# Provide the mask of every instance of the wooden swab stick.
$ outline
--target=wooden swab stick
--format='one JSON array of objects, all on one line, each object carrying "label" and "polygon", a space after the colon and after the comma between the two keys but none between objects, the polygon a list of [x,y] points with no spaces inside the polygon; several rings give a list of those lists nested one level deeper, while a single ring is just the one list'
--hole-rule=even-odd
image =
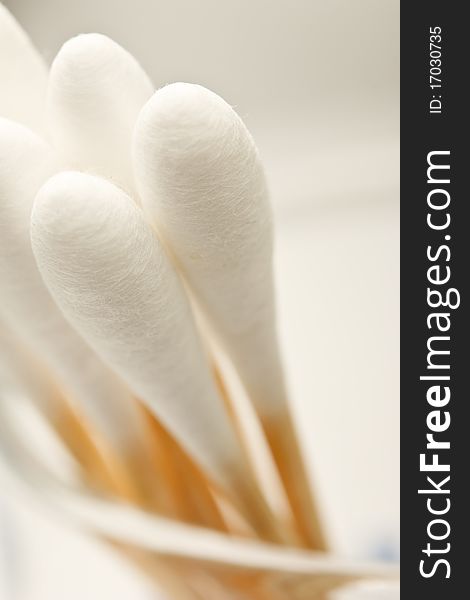
[{"label": "wooden swab stick", "polygon": [[149,79],[132,55],[106,36],[94,33],[80,35],[69,40],[61,48],[52,64],[49,81],[47,105],[48,121],[55,146],[65,158],[68,166],[108,177],[117,182],[134,196],[134,189],[131,159],[131,141],[134,125],[140,110],[154,89]]},{"label": "wooden swab stick", "polygon": [[[37,268],[30,241],[30,217],[33,200],[37,190],[45,179],[57,169],[51,149],[26,127],[0,118],[0,304],[9,324],[25,345],[45,364],[67,398],[78,406],[113,451],[113,456],[128,463],[135,476],[146,477],[148,469],[136,468],[136,463],[142,467],[146,460],[142,440],[145,423],[130,393],[115,374],[104,364],[66,320],[47,290]],[[104,444],[102,450],[106,456],[106,448]]]},{"label": "wooden swab stick", "polygon": [[0,115],[25,124],[36,132],[43,133],[45,128],[45,98],[47,86],[47,68],[45,63],[15,19],[1,3],[0,6],[0,80],[1,84],[0,103]]},{"label": "wooden swab stick", "polygon": [[[124,472],[117,477],[117,470],[109,470],[93,440],[88,428],[65,401],[44,368],[23,346],[0,317],[0,386],[5,397],[16,401],[22,398],[29,400],[36,406],[83,469],[84,480],[93,489],[108,493],[128,501],[145,506],[149,499],[140,497],[128,483],[133,478]],[[155,506],[160,515],[170,516],[223,531],[227,530],[209,490],[207,482],[177,444],[154,418],[149,415],[152,425],[152,438],[161,445],[156,475],[168,489],[169,495],[168,504]],[[172,593],[171,598],[184,598],[190,593],[187,584],[198,575],[176,566],[172,561],[158,560],[142,551],[125,547],[117,548],[160,584]],[[174,478],[180,481],[187,478],[186,485],[175,494]],[[178,510],[170,511],[170,502],[178,503]],[[169,472],[169,468],[176,468],[176,473]],[[161,456],[167,463],[162,464]]]},{"label": "wooden swab stick", "polygon": [[[301,533],[306,543],[313,548],[325,549],[325,541],[290,417],[275,325],[275,312],[272,270],[272,218],[263,170],[253,140],[237,114],[218,96],[201,86],[179,83],[160,89],[145,105],[137,122],[134,143],[135,172],[144,210],[167,244],[210,324],[233,362],[262,422]],[[282,436],[286,427],[287,437]]]},{"label": "wooden swab stick", "polygon": [[147,417],[154,433],[153,437],[156,447],[156,469],[162,479],[167,490],[166,507],[165,514],[189,523],[205,526],[227,532],[229,531],[211,491],[209,482],[198,467],[149,410]]},{"label": "wooden swab stick", "polygon": [[8,326],[4,319],[0,318],[0,383],[3,395],[15,401],[22,399],[31,402],[50,425],[65,446],[83,469],[83,474],[89,486],[102,490],[112,490],[119,496],[133,502],[139,501],[130,476],[121,469],[116,468],[118,464],[115,460],[112,469],[109,464],[111,453],[107,453],[106,460],[99,449],[89,428],[80,417],[67,402],[45,367],[17,338]]},{"label": "wooden swab stick", "polygon": [[222,402],[218,395],[193,322],[190,307],[179,279],[151,228],[146,222],[141,211],[123,191],[105,180],[80,173],[66,172],[51,178],[38,193],[32,214],[31,231],[33,250],[41,273],[52,294],[64,313],[101,357],[119,373],[129,386],[149,407],[202,468],[237,501],[262,536],[277,540],[282,539],[276,522],[258,491],[248,469]]},{"label": "wooden swab stick", "polygon": [[139,548],[142,552],[158,559],[162,558],[178,565],[180,560],[193,567],[220,574],[227,581],[259,575],[269,588],[285,593],[285,597],[294,600],[311,600],[319,590],[334,589],[349,581],[357,581],[366,579],[393,580],[399,576],[394,566],[343,560],[337,557],[293,550],[286,551],[281,548],[246,540],[238,540],[225,535],[159,518],[148,513],[95,497],[89,498],[84,491],[79,491],[54,476],[28,448],[11,416],[0,401],[0,446],[4,464],[10,474],[48,501],[54,509],[102,538],[118,541],[127,546]]},{"label": "wooden swab stick", "polygon": [[[158,514],[226,532],[230,531],[223,520],[209,488],[209,483],[202,473],[177,443],[152,415],[148,413],[154,435],[152,437],[158,446],[156,458],[156,476],[160,479],[168,494],[168,500],[155,506]],[[148,576],[167,592],[170,598],[181,600],[194,597],[214,600],[231,599],[232,595],[228,590],[239,588],[239,583],[227,579],[223,573],[208,574],[200,565],[195,567],[177,561],[155,557],[137,548],[112,544],[116,548],[140,568]],[[107,478],[102,478],[101,482],[114,493],[122,494],[120,487]],[[257,600],[266,600],[254,591],[245,597]],[[207,585],[211,591],[215,584],[218,595],[208,595]],[[142,504],[141,499],[137,499],[137,504]],[[169,502],[176,506],[169,507]]]}]

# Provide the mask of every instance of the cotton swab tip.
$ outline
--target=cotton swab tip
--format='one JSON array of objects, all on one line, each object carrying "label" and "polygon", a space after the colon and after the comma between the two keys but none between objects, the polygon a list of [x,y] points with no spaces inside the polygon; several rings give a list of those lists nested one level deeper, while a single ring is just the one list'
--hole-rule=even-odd
[{"label": "cotton swab tip", "polygon": [[101,175],[116,181],[133,195],[134,187],[130,152],[133,128],[140,110],[153,91],[153,85],[139,64],[132,55],[114,41],[103,35],[94,33],[76,36],[63,45],[52,64],[49,81],[47,104],[47,114],[52,137],[56,146],[63,154],[70,167]]}]

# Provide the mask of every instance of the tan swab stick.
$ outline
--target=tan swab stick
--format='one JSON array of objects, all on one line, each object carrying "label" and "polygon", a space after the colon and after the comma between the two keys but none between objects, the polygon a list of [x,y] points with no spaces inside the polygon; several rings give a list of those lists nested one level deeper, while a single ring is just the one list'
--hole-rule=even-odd
[{"label": "tan swab stick", "polygon": [[134,189],[131,158],[131,142],[134,125],[140,110],[154,89],[148,77],[132,55],[106,36],[94,33],[80,35],[71,39],[64,44],[53,61],[50,72],[47,103],[47,115],[54,145],[64,157],[68,167],[91,172],[113,179],[134,196]]},{"label": "tan swab stick", "polygon": [[264,174],[254,142],[242,121],[227,103],[214,93],[198,85],[178,83],[159,89],[145,105],[137,122],[134,143],[134,168],[144,210],[168,246],[215,333],[233,362],[261,420],[301,532],[307,544],[318,549],[325,549],[325,542],[289,411],[275,325],[275,311],[272,270],[272,218]]},{"label": "tan swab stick", "polygon": [[[144,421],[130,393],[115,374],[103,363],[84,340],[68,323],[50,295],[37,268],[30,241],[30,215],[35,193],[42,183],[57,168],[51,149],[26,127],[0,118],[0,304],[10,326],[32,352],[45,364],[67,398],[78,406],[103,439],[114,450],[113,455],[132,464],[136,475],[148,476],[147,470],[135,468],[135,460],[139,463],[144,460]],[[103,445],[102,450],[105,456],[107,450]]]},{"label": "tan swab stick", "polygon": [[[67,405],[43,367],[16,338],[0,316],[0,388],[4,397],[16,401],[25,399],[33,403],[43,415],[83,469],[84,480],[93,489],[129,499],[119,480],[108,469],[104,463],[86,428]],[[122,552],[142,567],[146,567],[147,574],[164,582],[167,589],[171,589],[174,597],[180,599],[186,591],[183,581],[186,577],[175,569],[170,560],[166,565],[164,560],[149,556],[142,551],[137,552],[124,547]],[[209,497],[206,509],[209,522],[198,522],[208,526],[214,524],[214,512],[217,516],[215,507],[211,513],[209,501],[214,500]],[[181,452],[174,442],[172,448],[165,448],[173,453]],[[168,434],[160,427],[156,432],[159,438]],[[193,474],[189,485],[200,487]],[[223,530],[223,524],[218,528]]]},{"label": "tan swab stick", "polygon": [[[130,499],[120,480],[115,477],[115,473],[110,473],[108,467],[103,461],[87,429],[66,403],[44,368],[15,337],[2,318],[0,316],[0,388],[4,396],[14,401],[25,399],[33,403],[42,414],[82,468],[84,480],[93,489]],[[194,466],[188,467],[188,460],[181,456],[182,451],[174,441],[170,443],[167,432],[154,421],[156,437],[164,442],[164,451],[171,454],[165,458],[169,464],[176,456],[179,467],[184,469],[184,476],[189,476],[188,487],[179,499],[182,504],[181,511],[191,509],[187,496],[189,488],[200,492],[200,503],[193,507],[193,512],[188,516],[195,516],[194,524],[217,527],[220,531],[227,531],[205,482],[200,482]],[[183,583],[191,574],[179,572],[171,562],[146,555],[142,550],[138,552],[124,547],[122,551],[141,567],[146,567],[147,574],[165,583],[165,587],[171,589],[173,593],[172,597],[180,599],[187,590]],[[163,482],[167,487],[170,474],[159,468],[156,477],[164,477]],[[169,510],[163,510],[160,514],[169,515]],[[173,502],[178,500],[174,495],[170,498]],[[174,516],[181,517],[180,510]],[[176,473],[176,476],[181,478],[181,473]],[[141,498],[134,498],[138,503]]]},{"label": "tan swab stick", "polygon": [[2,393],[13,401],[25,400],[31,403],[40,413],[82,468],[82,476],[93,489],[112,491],[131,500],[137,499],[125,484],[125,478],[117,477],[117,473],[111,470],[108,463],[103,458],[83,421],[67,402],[45,367],[17,338],[4,320],[0,316],[0,384]]},{"label": "tan swab stick", "polygon": [[[127,498],[120,481],[110,474],[86,429],[70,410],[44,369],[15,337],[0,316],[0,388],[5,399],[16,402],[23,400],[27,400],[37,407],[55,431],[81,467],[84,480],[93,490],[110,493],[114,496]],[[175,594],[170,597],[181,598],[183,587],[177,595],[174,588],[175,582],[183,578],[182,574],[171,572],[173,568],[171,564],[165,565],[165,561],[150,557],[142,551],[137,552],[124,547],[124,554],[142,566],[146,565],[148,573],[162,580]]]},{"label": "tan swab stick", "polygon": [[156,446],[155,458],[157,471],[163,482],[167,493],[165,497],[165,509],[163,513],[185,522],[205,526],[227,532],[228,528],[212,493],[207,478],[160,422],[154,416],[151,412],[147,411],[147,419],[154,434],[152,438]]},{"label": "tan swab stick", "polygon": [[22,123],[42,134],[45,128],[45,99],[47,84],[47,68],[42,58],[33,46],[28,37],[13,17],[4,6],[0,3],[0,80],[1,84],[0,103],[0,116],[9,118]]},{"label": "tan swab stick", "polygon": [[31,225],[32,246],[41,273],[54,298],[68,319],[103,359],[117,371],[141,400],[145,402],[202,468],[240,504],[260,534],[271,539],[280,540],[277,525],[253,482],[222,402],[218,395],[193,322],[191,310],[181,283],[152,229],[144,219],[142,212],[124,192],[104,179],[81,173],[67,172],[52,177],[39,191],[33,209]]}]

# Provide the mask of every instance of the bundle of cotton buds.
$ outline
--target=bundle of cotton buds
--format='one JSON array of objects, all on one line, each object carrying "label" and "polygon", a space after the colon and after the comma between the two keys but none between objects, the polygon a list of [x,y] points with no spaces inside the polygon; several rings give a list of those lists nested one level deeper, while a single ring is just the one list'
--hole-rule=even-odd
[{"label": "bundle of cotton buds", "polygon": [[[318,549],[325,548],[289,413],[276,334],[271,264],[272,242],[271,216],[264,175],[253,139],[233,109],[216,94],[198,85],[178,83],[153,91],[152,83],[134,58],[111,39],[99,34],[80,35],[64,43],[49,70],[13,19],[2,9],[2,118],[0,122],[0,291],[2,321],[57,388],[48,410],[59,414],[62,399],[74,407],[97,433],[102,454],[113,455],[128,479],[136,479],[151,495],[147,443],[148,419],[140,407],[141,402],[204,474],[213,487],[225,491],[260,536],[276,541],[294,541]],[[259,418],[291,505],[294,532],[283,531],[255,482],[212,364],[203,330],[231,360]],[[194,312],[198,312],[203,327],[195,325]]]},{"label": "bundle of cotton buds", "polygon": [[[85,487],[157,515],[217,530],[227,536],[239,536],[325,551],[323,529],[308,481],[288,403],[276,331],[272,268],[272,220],[265,178],[255,144],[241,119],[223,99],[197,84],[175,83],[156,90],[136,60],[124,49],[104,35],[82,34],[64,43],[49,69],[16,22],[0,5],[0,383],[1,403],[22,395],[34,404],[81,468]],[[277,511],[254,472],[247,431],[239,417],[236,394],[221,374],[223,361],[230,366],[257,420],[260,438],[286,500],[286,511]],[[202,578],[179,564],[166,564],[132,552],[131,556],[165,583],[171,596],[191,599]],[[281,594],[281,582],[264,595],[256,584],[240,598],[306,598],[312,598],[357,575],[326,569],[326,581],[308,562],[306,572],[317,574],[304,592]],[[217,574],[217,599],[241,580]]]}]

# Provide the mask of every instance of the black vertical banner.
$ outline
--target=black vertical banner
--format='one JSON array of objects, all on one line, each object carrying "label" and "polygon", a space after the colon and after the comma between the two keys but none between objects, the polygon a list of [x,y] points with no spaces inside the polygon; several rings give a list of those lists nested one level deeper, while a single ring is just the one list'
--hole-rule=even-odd
[{"label": "black vertical banner", "polygon": [[401,556],[402,596],[405,600],[470,598],[469,532],[470,504],[470,424],[467,407],[470,402],[470,332],[469,328],[470,230],[470,160],[467,140],[470,134],[469,117],[470,27],[464,15],[465,2],[428,1],[402,2],[401,23],[401,379]]}]

